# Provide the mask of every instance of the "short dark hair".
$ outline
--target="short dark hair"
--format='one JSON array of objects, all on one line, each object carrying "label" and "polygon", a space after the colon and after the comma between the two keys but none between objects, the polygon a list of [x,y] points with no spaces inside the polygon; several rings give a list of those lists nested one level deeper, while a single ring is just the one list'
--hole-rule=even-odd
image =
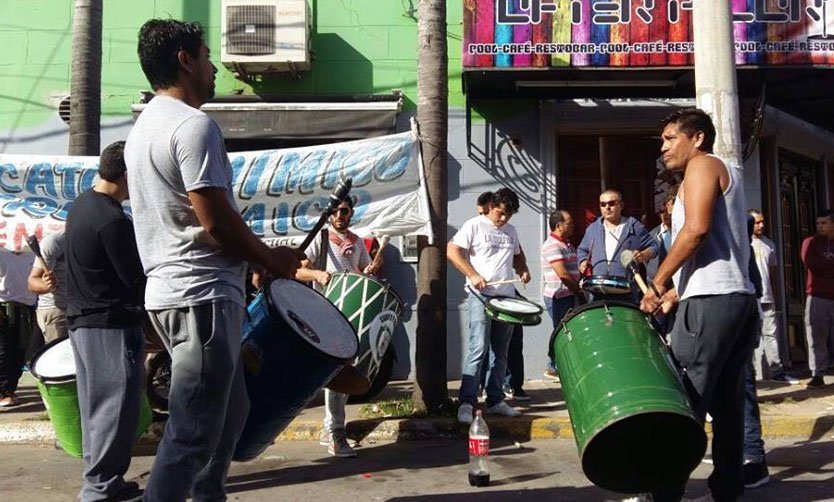
[{"label": "short dark hair", "polygon": [[820,217],[828,218],[830,220],[834,221],[834,210],[830,209],[822,209],[817,215],[818,219]]},{"label": "short dark hair", "polygon": [[478,196],[476,204],[479,206],[485,206],[489,204],[493,199],[494,193],[490,191],[486,191],[488,192],[484,192]]},{"label": "short dark hair", "polygon": [[102,152],[99,159],[98,175],[102,179],[109,182],[115,182],[125,175],[126,169],[126,165],[124,157],[124,153],[125,141],[117,141],[107,146]]},{"label": "short dark hair", "polygon": [[549,218],[549,222],[550,230],[554,231],[557,225],[563,223],[566,219],[565,215],[568,214],[566,210],[557,209],[550,214]]},{"label": "short dark hair", "polygon": [[354,205],[355,203],[353,197],[347,196],[338,204],[341,205],[342,203],[346,203],[351,209],[354,209]]},{"label": "short dark hair", "polygon": [[748,210],[748,214],[751,216],[759,215],[763,215],[763,213],[759,210],[755,208],[752,208]]},{"label": "short dark hair", "polygon": [[178,57],[179,50],[183,50],[193,57],[198,57],[200,49],[204,42],[204,30],[198,22],[186,22],[169,19],[151,19],[143,24],[139,31],[137,51],[142,69],[154,91],[167,88],[173,86],[178,79],[180,68]]},{"label": "short dark hair", "polygon": [[519,212],[520,204],[517,194],[512,190],[508,188],[501,188],[493,194],[491,202],[493,206],[504,205],[506,209],[513,213]]},{"label": "short dark hair", "polygon": [[689,138],[701,131],[704,135],[704,139],[699,149],[708,153],[712,153],[716,135],[716,131],[711,117],[704,111],[698,108],[691,107],[676,110],[665,117],[661,122],[661,129],[665,129],[670,124],[676,124],[679,130]]}]

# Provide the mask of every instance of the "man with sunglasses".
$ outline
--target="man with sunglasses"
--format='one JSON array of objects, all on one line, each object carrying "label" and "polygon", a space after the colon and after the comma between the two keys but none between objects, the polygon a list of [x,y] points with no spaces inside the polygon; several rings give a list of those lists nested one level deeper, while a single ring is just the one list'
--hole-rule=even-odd
[{"label": "man with sunglasses", "polygon": [[[601,216],[588,227],[577,250],[580,275],[592,275],[629,277],[630,273],[620,264],[620,256],[624,250],[633,250],[635,262],[646,263],[657,254],[658,243],[638,220],[632,217],[624,217],[622,211],[624,206],[621,193],[617,190],[609,189],[601,193],[599,200]],[[618,298],[635,304],[639,303],[638,288],[632,284],[632,294]]]},{"label": "man with sunglasses", "polygon": [[[302,281],[312,281],[321,289],[329,283],[332,273],[347,271],[373,275],[377,273],[377,266],[372,261],[363,240],[349,230],[354,211],[354,201],[348,197],[338,207],[336,211],[329,219],[329,230],[316,236],[306,251],[307,259],[302,260],[301,266],[296,273],[296,279]],[[337,457],[355,457],[356,453],[347,439],[345,428],[345,411],[348,395],[325,389],[325,397],[326,411],[320,436],[320,445],[328,447],[328,452]],[[323,250],[322,241],[328,239],[325,256],[321,256]],[[315,264],[326,259],[322,269],[316,269]]]}]

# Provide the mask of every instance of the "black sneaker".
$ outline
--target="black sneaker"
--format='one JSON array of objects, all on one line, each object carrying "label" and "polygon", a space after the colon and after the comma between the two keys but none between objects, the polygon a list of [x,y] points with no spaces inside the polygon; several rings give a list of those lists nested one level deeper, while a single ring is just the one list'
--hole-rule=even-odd
[{"label": "black sneaker", "polygon": [[516,401],[530,401],[531,399],[529,395],[522,389],[517,389],[519,390],[515,390],[512,394],[512,398]]},{"label": "black sneaker", "polygon": [[143,496],[143,490],[139,488],[138,482],[129,481],[124,483],[122,490],[114,496],[105,499],[105,501],[120,502],[138,502],[142,500]]},{"label": "black sneaker", "polygon": [[806,385],[807,388],[816,388],[823,387],[825,384],[824,379],[822,375],[816,375],[818,376],[813,376]]},{"label": "black sneaker", "polygon": [[745,488],[752,489],[760,487],[768,483],[770,480],[768,469],[765,462],[750,462],[743,465],[744,484]]},{"label": "black sneaker", "polygon": [[785,373],[781,373],[772,377],[771,381],[782,383],[786,383],[792,385],[798,385],[800,382],[800,380],[791,376],[790,376]]}]

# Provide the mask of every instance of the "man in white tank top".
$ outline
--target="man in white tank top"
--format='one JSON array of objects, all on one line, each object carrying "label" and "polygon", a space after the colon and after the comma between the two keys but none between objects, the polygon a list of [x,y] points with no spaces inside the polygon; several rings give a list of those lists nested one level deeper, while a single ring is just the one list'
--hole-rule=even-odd
[{"label": "man in white tank top", "polygon": [[[709,116],[701,110],[692,108],[675,111],[662,121],[662,156],[666,168],[682,172],[684,177],[679,189],[672,216],[672,247],[659,267],[641,304],[643,312],[656,314],[669,312],[676,304],[678,309],[670,337],[671,350],[685,373],[686,386],[695,412],[702,420],[708,411],[712,416],[714,436],[712,450],[715,468],[707,483],[715,500],[735,500],[744,490],[743,472],[744,410],[742,371],[751,357],[757,329],[758,316],[753,285],[748,276],[749,244],[746,229],[746,207],[741,171],[711,154],[715,136],[715,128]],[[669,485],[656,490],[653,495],[655,501],[679,501],[684,494],[687,479],[670,479]]]}]

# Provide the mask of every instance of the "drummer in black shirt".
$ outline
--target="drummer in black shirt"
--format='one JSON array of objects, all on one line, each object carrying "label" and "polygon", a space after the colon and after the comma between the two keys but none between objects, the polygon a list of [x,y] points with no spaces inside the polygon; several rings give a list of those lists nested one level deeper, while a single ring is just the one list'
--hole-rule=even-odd
[{"label": "drummer in black shirt", "polygon": [[129,467],[131,450],[137,428],[142,386],[144,341],[141,321],[145,279],[136,246],[133,225],[124,212],[121,203],[129,197],[122,141],[110,145],[101,154],[98,172],[100,178],[92,189],[79,196],[74,202],[66,222],[67,312],[69,330],[76,366],[85,465],[80,500],[140,500],[141,492],[135,482],[126,482],[123,477]]}]

